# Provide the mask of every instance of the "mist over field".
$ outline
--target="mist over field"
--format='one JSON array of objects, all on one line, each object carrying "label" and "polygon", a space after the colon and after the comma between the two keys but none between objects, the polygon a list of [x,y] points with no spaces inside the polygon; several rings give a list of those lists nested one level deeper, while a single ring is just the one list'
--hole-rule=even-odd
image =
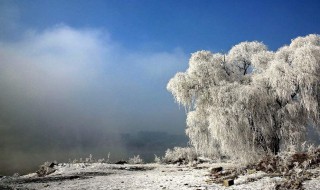
[{"label": "mist over field", "polygon": [[[165,92],[165,84],[171,74],[185,65],[186,57],[184,53],[178,49],[168,52],[155,52],[151,53],[129,52],[117,45],[102,31],[89,29],[79,30],[63,25],[58,26],[42,31],[27,31],[21,40],[13,42],[1,42],[0,47],[0,54],[2,58],[0,69],[0,98],[1,138],[1,174],[9,174],[20,169],[34,169],[35,165],[48,160],[65,160],[83,157],[92,154],[97,157],[106,157],[109,151],[113,159],[125,159],[132,154],[143,154],[147,150],[137,149],[133,152],[123,137],[124,133],[134,134],[140,131],[154,131],[151,135],[158,140],[163,155],[165,147],[173,146],[171,142],[162,140],[163,136],[161,132],[168,131],[163,137],[178,134],[183,137],[176,145],[187,142],[183,134],[183,119],[184,111],[177,108],[171,100],[169,94]],[[141,138],[142,145],[152,143]],[[159,130],[160,136],[156,136]]]}]

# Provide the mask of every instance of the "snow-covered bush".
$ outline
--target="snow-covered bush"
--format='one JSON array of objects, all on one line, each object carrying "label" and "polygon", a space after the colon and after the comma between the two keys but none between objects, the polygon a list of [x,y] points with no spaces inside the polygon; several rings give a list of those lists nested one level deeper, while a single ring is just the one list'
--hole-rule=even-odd
[{"label": "snow-covered bush", "polygon": [[280,150],[292,145],[298,145],[305,141],[307,125],[312,125],[316,131],[320,129],[320,76],[320,35],[309,35],[304,37],[299,37],[293,40],[290,45],[285,46],[274,52],[268,50],[264,44],[259,42],[243,42],[235,46],[225,55],[208,51],[200,51],[193,53],[189,61],[189,68],[184,72],[177,73],[167,84],[167,88],[173,95],[177,103],[181,104],[187,108],[187,127],[186,132],[190,139],[191,144],[199,155],[212,155],[219,154],[226,155],[243,162],[252,162],[269,153],[278,154]]},{"label": "snow-covered bush", "polygon": [[98,159],[97,162],[100,163],[106,163],[105,159],[103,157],[102,159]]},{"label": "snow-covered bush", "polygon": [[69,159],[68,163],[70,164],[73,163],[71,164],[82,163],[110,163],[110,153],[108,153],[107,158],[95,159],[92,154],[89,154],[89,157],[85,158],[86,159],[80,158],[78,159],[80,160],[76,159],[72,159],[74,160]]},{"label": "snow-covered bush", "polygon": [[161,164],[162,162],[161,158],[156,155],[153,156],[155,156],[154,161],[156,163]]},{"label": "snow-covered bush", "polygon": [[110,163],[111,161],[110,162],[110,157],[111,155],[109,151],[107,157],[105,161],[106,163]]},{"label": "snow-covered bush", "polygon": [[91,153],[88,158],[85,159],[85,162],[90,163],[91,163],[95,162],[93,157]]},{"label": "snow-covered bush", "polygon": [[140,158],[140,155],[136,155],[138,156],[133,156],[131,159],[130,157],[128,163],[131,164],[143,164],[144,162],[142,158]]},{"label": "snow-covered bush", "polygon": [[195,149],[192,147],[174,147],[172,150],[168,148],[163,159],[161,160],[165,163],[181,163],[186,164],[191,162],[197,159],[197,155]]}]

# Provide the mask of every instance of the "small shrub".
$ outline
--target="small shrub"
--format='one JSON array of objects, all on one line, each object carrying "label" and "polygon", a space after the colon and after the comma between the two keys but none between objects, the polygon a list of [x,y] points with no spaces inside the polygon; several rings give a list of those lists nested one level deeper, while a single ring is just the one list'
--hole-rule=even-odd
[{"label": "small shrub", "polygon": [[109,152],[106,159],[105,163],[110,163],[110,152]]},{"label": "small shrub", "polygon": [[191,162],[195,160],[197,160],[197,155],[195,149],[192,147],[174,147],[173,150],[169,149],[166,151],[165,156],[163,159],[163,162],[166,163],[174,163],[172,164],[179,163],[186,164]]},{"label": "small shrub", "polygon": [[105,159],[104,158],[102,159],[98,159],[97,162],[100,163],[106,163]]},{"label": "small shrub", "polygon": [[143,164],[144,163],[142,158],[140,158],[140,155],[136,155],[138,156],[134,156],[133,158],[129,158],[129,159],[128,163],[131,164]]},{"label": "small shrub", "polygon": [[88,158],[87,158],[84,160],[88,163],[94,163],[95,162],[93,157],[91,153]]},{"label": "small shrub", "polygon": [[161,158],[156,155],[154,155],[155,157],[154,162],[159,164],[163,163],[162,162]]}]

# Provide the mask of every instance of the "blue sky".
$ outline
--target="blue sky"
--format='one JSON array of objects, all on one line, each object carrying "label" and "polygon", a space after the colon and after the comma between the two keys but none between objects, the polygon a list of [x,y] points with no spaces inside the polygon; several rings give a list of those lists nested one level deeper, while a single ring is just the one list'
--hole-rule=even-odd
[{"label": "blue sky", "polygon": [[174,1],[139,0],[123,1],[114,0],[100,1],[51,1],[45,0],[43,1],[1,1],[4,6],[10,6],[17,10],[17,20],[22,28],[29,28],[44,29],[60,23],[63,23],[76,28],[96,28],[107,30],[114,40],[131,49],[139,48],[168,50],[173,48],[180,47],[188,53],[201,49],[212,49],[217,51],[222,50],[227,51],[233,45],[246,40],[254,40],[263,41],[272,49],[276,49],[297,36],[319,32],[319,14],[320,2],[316,0],[310,1],[295,0],[289,1],[257,1],[253,0],[241,1],[231,0],[221,1],[189,1]]},{"label": "blue sky", "polygon": [[[227,52],[232,46],[244,41],[262,41],[273,51],[285,44],[289,44],[291,39],[313,33],[320,34],[320,0],[260,1],[255,0],[241,1],[226,1],[130,0],[83,1],[79,0],[36,0],[30,1],[0,0],[0,151],[4,152],[0,158],[0,171],[10,171],[4,166],[20,163],[23,159],[31,157],[36,161],[46,161],[52,157],[63,158],[93,153],[100,155],[114,148],[113,155],[127,156],[128,149],[123,144],[122,134],[143,131],[167,132],[169,134],[184,135],[185,125],[185,110],[176,105],[173,98],[166,90],[167,81],[178,71],[183,71],[187,68],[190,53],[203,49],[218,52]],[[163,140],[158,146],[168,146]],[[39,157],[34,158],[34,151]]]}]

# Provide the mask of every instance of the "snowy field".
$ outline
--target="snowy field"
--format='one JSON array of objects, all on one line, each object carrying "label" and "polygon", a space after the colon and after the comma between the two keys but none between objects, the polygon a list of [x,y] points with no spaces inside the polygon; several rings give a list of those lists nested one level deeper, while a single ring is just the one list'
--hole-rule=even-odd
[{"label": "snowy field", "polygon": [[[155,164],[129,165],[120,165],[100,163],[80,163],[76,164],[59,164],[54,166],[55,172],[44,177],[38,177],[36,173],[29,174],[24,176],[16,177],[2,177],[0,181],[0,189],[59,189],[102,189],[119,190],[125,189],[129,190],[146,189],[159,189],[204,190],[227,189],[275,189],[276,182],[281,182],[282,177],[271,177],[260,171],[249,174],[236,178],[233,186],[226,187],[221,184],[216,184],[211,182],[210,168],[221,167],[225,170],[231,169],[236,166],[229,163],[199,164],[196,166],[163,165]],[[320,176],[303,183],[304,189],[320,189]],[[312,171],[319,174],[319,168]]]}]

